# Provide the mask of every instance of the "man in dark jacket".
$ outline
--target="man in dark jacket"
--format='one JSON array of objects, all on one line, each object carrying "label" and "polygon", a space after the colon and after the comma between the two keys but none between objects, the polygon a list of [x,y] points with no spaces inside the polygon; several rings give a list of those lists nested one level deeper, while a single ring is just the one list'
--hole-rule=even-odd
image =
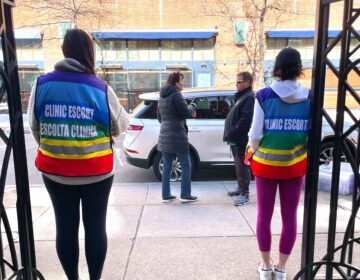
[{"label": "man in dark jacket", "polygon": [[245,152],[248,141],[248,134],[252,120],[254,107],[254,93],[252,89],[253,79],[252,75],[248,72],[241,72],[237,74],[237,79],[236,83],[237,91],[235,95],[235,103],[228,114],[225,122],[224,135],[223,139],[230,146],[234,159],[236,173],[238,184],[237,189],[228,193],[229,196],[238,195],[240,196],[234,201],[234,205],[238,206],[246,204],[250,201],[249,194],[249,186],[251,178],[251,174],[250,167],[244,163]]}]

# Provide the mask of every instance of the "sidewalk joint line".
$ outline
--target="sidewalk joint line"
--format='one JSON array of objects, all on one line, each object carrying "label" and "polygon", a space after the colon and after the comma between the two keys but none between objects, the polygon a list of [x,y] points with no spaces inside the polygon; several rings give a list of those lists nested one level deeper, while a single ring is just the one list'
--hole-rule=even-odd
[{"label": "sidewalk joint line", "polygon": [[250,223],[246,217],[246,215],[242,212],[244,211],[241,211],[240,207],[235,207],[239,209],[237,209],[243,217],[249,227],[253,233],[254,236],[256,236],[256,233],[253,229]]},{"label": "sidewalk joint line", "polygon": [[127,261],[125,267],[122,279],[125,280],[127,275],[128,269],[130,262],[131,257],[134,249],[135,243],[137,239],[138,233],[142,218],[144,210],[147,200],[149,192],[149,184],[147,184],[147,190],[145,198],[145,201],[141,208],[140,215],[137,224],[135,234],[133,239],[132,237],[132,242],[131,247],[129,252]]}]

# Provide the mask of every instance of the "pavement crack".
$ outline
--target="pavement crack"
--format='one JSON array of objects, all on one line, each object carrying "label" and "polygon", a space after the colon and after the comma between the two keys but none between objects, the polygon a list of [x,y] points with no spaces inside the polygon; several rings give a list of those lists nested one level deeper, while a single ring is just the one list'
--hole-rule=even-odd
[{"label": "pavement crack", "polygon": [[256,233],[250,223],[246,216],[240,208],[239,210],[239,206],[238,208],[237,206],[238,210],[246,222],[249,227],[253,233],[253,235],[257,236],[256,235]]},{"label": "pavement crack", "polygon": [[147,200],[149,192],[149,185],[147,185],[147,192],[145,197],[145,201],[141,208],[140,214],[136,227],[134,238],[132,238],[132,242],[131,247],[129,251],[128,258],[125,267],[123,277],[122,279],[125,280],[127,275],[129,264],[130,266],[130,260],[134,249],[135,243],[137,239],[139,228],[141,223],[144,210]]}]

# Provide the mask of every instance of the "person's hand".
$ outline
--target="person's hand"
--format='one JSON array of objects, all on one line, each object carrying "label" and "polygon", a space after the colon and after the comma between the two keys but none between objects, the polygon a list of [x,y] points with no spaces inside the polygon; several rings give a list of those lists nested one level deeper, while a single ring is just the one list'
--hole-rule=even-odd
[{"label": "person's hand", "polygon": [[196,118],[196,113],[197,105],[194,101],[193,99],[189,105],[190,106],[194,107],[193,108],[193,111],[191,115],[192,118]]},{"label": "person's hand", "polygon": [[194,109],[197,109],[197,103],[196,105],[195,101],[191,101],[190,105],[194,107]]},{"label": "person's hand", "polygon": [[246,165],[250,165],[252,158],[253,155],[250,145],[248,145],[246,151],[244,159],[244,164]]}]

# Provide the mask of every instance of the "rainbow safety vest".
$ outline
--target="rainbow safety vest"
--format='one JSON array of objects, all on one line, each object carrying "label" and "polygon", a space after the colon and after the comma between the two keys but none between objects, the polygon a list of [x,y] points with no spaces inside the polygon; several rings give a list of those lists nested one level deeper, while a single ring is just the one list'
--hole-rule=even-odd
[{"label": "rainbow safety vest", "polygon": [[254,175],[260,177],[270,179],[290,179],[302,176],[306,173],[307,151],[307,141],[310,124],[310,94],[307,100],[296,103],[287,103],[280,98],[271,88],[266,88],[259,91],[257,95],[257,99],[264,112],[264,118],[263,137],[258,148],[253,156],[251,164],[251,168]]},{"label": "rainbow safety vest", "polygon": [[35,165],[40,171],[51,174],[63,176],[92,176],[105,174],[111,172],[113,168],[113,154],[110,131],[110,113],[107,98],[107,86],[103,81],[92,75],[85,73],[56,70],[38,78],[36,91],[35,108],[35,114],[40,126],[40,144],[35,161]]}]

